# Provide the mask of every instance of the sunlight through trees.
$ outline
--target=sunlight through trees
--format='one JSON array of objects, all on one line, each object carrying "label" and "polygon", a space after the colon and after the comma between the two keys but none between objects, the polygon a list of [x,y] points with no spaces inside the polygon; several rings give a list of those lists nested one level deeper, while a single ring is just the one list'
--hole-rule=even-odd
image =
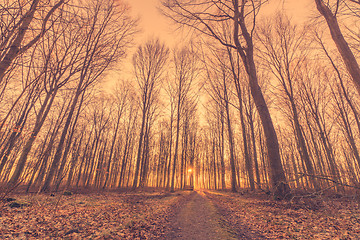
[{"label": "sunlight through trees", "polygon": [[[13,1],[2,0],[0,26],[0,185],[2,194],[12,191],[41,192],[55,192],[68,189],[93,189],[97,190],[159,188],[172,192],[181,189],[229,189],[234,192],[248,190],[252,192],[261,191],[280,199],[289,198],[298,192],[329,192],[341,194],[348,193],[359,186],[360,159],[359,148],[360,133],[359,100],[360,72],[358,64],[359,52],[358,0],[330,1],[315,0],[318,15],[300,26],[284,10],[262,17],[262,9],[268,1],[242,0],[193,1],[183,0],[163,0],[161,11],[170,23],[190,33],[192,41],[185,41],[170,49],[168,43],[154,37],[135,46],[139,31],[138,21],[130,16],[130,9],[124,2],[116,0],[51,0]],[[127,64],[132,66],[131,74],[126,75],[122,71]]]}]

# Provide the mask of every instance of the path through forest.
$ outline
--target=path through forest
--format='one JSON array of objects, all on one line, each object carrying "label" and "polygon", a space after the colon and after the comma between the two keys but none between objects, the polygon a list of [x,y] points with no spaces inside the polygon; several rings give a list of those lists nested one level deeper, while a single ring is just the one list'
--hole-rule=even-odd
[{"label": "path through forest", "polygon": [[255,192],[249,193],[233,193],[225,191],[179,191],[172,193],[161,190],[147,189],[147,191],[78,193],[64,192],[59,192],[54,195],[46,194],[12,194],[5,199],[0,199],[0,239],[122,239],[126,240],[141,239],[160,239],[164,240],[181,239],[191,240],[242,239],[260,240],[273,239],[360,239],[360,214],[358,197],[351,198],[347,197],[335,198],[324,195],[313,198],[295,199],[291,202],[287,201],[275,201],[272,197]]},{"label": "path through forest", "polygon": [[239,239],[235,236],[238,235],[230,229],[224,222],[214,206],[210,200],[205,196],[204,192],[193,192],[190,197],[190,198],[180,209],[176,217],[173,221],[174,230],[172,234],[171,239],[202,240],[206,240],[213,239],[211,240],[222,239],[220,240],[229,239]]}]

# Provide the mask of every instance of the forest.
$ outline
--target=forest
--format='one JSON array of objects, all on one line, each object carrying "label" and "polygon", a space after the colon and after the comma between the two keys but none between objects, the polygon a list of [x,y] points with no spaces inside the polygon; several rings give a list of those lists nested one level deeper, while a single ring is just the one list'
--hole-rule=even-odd
[{"label": "forest", "polygon": [[[159,12],[178,29],[174,34],[184,34],[184,41],[173,47],[156,37],[138,43],[141,32],[140,20],[131,14],[132,9],[124,0],[0,0],[0,226],[0,238],[109,239],[315,239],[359,239],[360,213],[358,207],[360,180],[360,66],[360,0],[311,0],[314,10],[310,18],[298,25],[284,10],[264,14],[265,10],[275,0],[159,0]],[[190,235],[191,228],[185,220],[199,217],[200,230]],[[84,218],[93,223],[81,225]],[[202,223],[202,218],[217,220]],[[106,228],[102,233],[96,232],[100,228]]]}]

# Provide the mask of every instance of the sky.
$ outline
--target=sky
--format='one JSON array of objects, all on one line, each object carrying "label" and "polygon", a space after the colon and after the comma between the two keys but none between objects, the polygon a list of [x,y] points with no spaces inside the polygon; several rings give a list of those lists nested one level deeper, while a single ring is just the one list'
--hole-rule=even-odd
[{"label": "sky", "polygon": [[[133,16],[137,16],[140,17],[140,27],[143,29],[139,40],[141,42],[153,37],[159,37],[163,41],[165,41],[170,46],[171,46],[182,40],[179,33],[175,31],[176,27],[175,24],[165,17],[161,15],[157,8],[161,5],[161,0],[126,0],[131,7]],[[271,0],[263,7],[262,12],[265,14],[270,14],[270,15],[283,8],[294,21],[300,23],[308,20],[315,9],[315,5],[313,0]]]},{"label": "sky", "polygon": [[[158,9],[161,5],[161,0],[123,0],[131,6],[131,14],[135,17],[139,17],[140,21],[139,26],[142,30],[140,34],[136,36],[136,44],[141,44],[152,38],[158,38],[167,45],[170,49],[174,48],[177,44],[184,42],[184,37],[180,31],[175,31],[177,26],[172,21],[161,14]],[[303,23],[308,20],[316,11],[314,0],[269,0],[269,2],[262,7],[261,14],[263,17],[267,17],[277,13],[279,10],[284,10],[294,23]],[[136,48],[134,48],[129,52],[127,60],[124,61],[128,64],[123,65],[122,73],[120,74],[120,78],[130,80],[132,71],[131,57]]]},{"label": "sky", "polygon": [[[131,7],[131,13],[133,17],[139,17],[140,20],[139,25],[141,33],[137,35],[135,44],[141,44],[152,38],[158,38],[163,42],[171,49],[180,43],[184,42],[184,37],[180,31],[176,31],[177,25],[172,22],[172,21],[161,14],[158,9],[161,5],[161,0],[122,0],[125,2]],[[314,0],[269,0],[269,2],[263,6],[261,12],[264,17],[271,15],[282,9],[289,15],[294,22],[301,23],[307,21],[315,11],[315,7]],[[118,78],[116,75],[110,75],[109,79],[129,79],[131,75],[132,71],[131,57],[136,48],[134,48],[128,52],[128,56],[124,65],[122,65],[121,73]],[[108,81],[106,86],[110,88],[114,85],[114,81]]]},{"label": "sky", "polygon": [[[139,17],[140,21],[139,26],[142,30],[141,33],[136,36],[136,44],[140,44],[152,38],[157,38],[166,43],[171,48],[175,47],[179,43],[184,42],[184,38],[179,31],[175,31],[177,26],[172,21],[161,14],[158,9],[161,5],[161,0],[124,0],[131,8],[131,13],[133,17]],[[295,22],[301,23],[309,19],[315,8],[314,0],[269,0],[269,3],[265,4],[262,9],[263,15],[270,15],[275,13],[279,10],[284,9],[292,19]],[[131,67],[127,66],[125,72],[130,72]],[[129,54],[128,58],[130,59],[134,48]]]},{"label": "sky", "polygon": [[174,25],[171,21],[164,16],[160,14],[158,8],[161,4],[161,0],[126,0],[131,7],[132,15],[140,18],[140,27],[142,30],[140,37],[140,43],[142,40],[146,40],[153,37],[159,37],[163,41],[167,42],[171,46],[176,39],[176,35]]}]

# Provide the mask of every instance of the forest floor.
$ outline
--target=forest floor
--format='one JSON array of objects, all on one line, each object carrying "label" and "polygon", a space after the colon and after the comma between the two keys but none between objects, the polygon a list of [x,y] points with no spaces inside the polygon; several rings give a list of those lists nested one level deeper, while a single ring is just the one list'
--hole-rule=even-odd
[{"label": "forest floor", "polygon": [[360,209],[359,207],[360,199],[352,197],[341,197],[337,198],[322,196],[318,196],[311,198],[298,196],[290,201],[276,201],[264,194],[245,193],[247,194],[223,192],[209,191],[205,194],[218,210],[219,214],[225,217],[226,222],[235,232],[242,233],[246,233],[243,238],[239,236],[239,239],[329,239],[333,240],[340,239],[360,239]]},{"label": "forest floor", "polygon": [[4,199],[0,204],[0,239],[188,239],[206,240],[227,239],[360,239],[360,211],[358,199],[342,197],[338,199],[321,197],[311,198],[297,198],[290,201],[276,201],[263,194],[246,194],[212,191],[180,191],[173,193],[156,190],[147,190],[134,192],[110,192],[64,195],[60,193],[51,196],[47,194],[15,194],[10,197],[17,199]]},{"label": "forest floor", "polygon": [[137,192],[111,192],[97,193],[75,194],[68,196],[59,193],[54,196],[47,194],[34,194],[32,195],[18,194],[10,196],[16,201],[10,201],[13,199],[4,199],[0,205],[0,239],[160,239],[164,237],[173,212],[181,202],[185,201],[190,192],[172,193],[160,191],[139,191]]}]

